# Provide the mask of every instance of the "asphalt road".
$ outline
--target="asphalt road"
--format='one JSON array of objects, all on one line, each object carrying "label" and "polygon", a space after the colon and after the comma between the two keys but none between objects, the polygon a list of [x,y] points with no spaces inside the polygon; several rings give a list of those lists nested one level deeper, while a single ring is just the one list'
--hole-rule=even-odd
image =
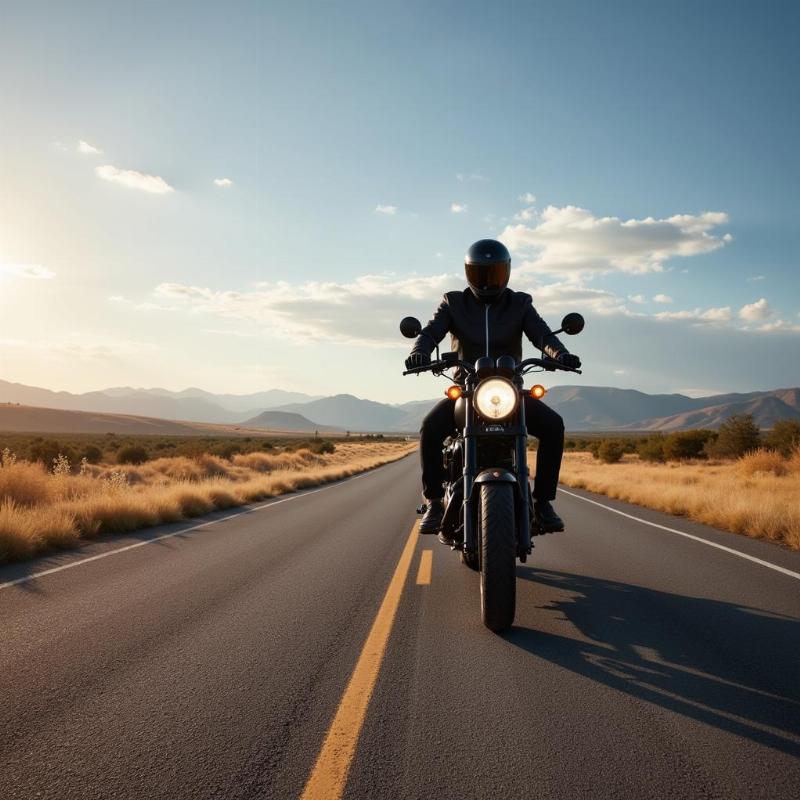
[{"label": "asphalt road", "polygon": [[[339,720],[354,747],[334,741],[331,749],[347,769],[339,787],[346,798],[764,798],[800,797],[800,579],[736,554],[741,553],[800,574],[800,554],[584,493],[560,494],[558,505],[569,531],[539,539],[531,561],[518,568],[518,623],[507,636],[494,636],[479,624],[477,577],[431,537],[410,537],[417,500],[416,459],[412,457],[348,481],[196,528],[189,523],[98,543],[78,552],[0,570],[0,583],[23,581],[0,589],[0,798],[295,798],[319,768],[331,720]],[[581,497],[673,529],[663,530],[590,503]],[[361,716],[342,699],[355,695]],[[383,634],[384,649],[364,645]]]}]

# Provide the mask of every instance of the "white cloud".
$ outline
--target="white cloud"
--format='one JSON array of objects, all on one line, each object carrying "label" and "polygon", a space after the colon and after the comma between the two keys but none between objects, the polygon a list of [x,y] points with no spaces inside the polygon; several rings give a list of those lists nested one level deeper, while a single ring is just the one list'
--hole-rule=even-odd
[{"label": "white cloud", "polygon": [[530,205],[536,202],[536,196],[530,192],[526,192],[518,196],[518,201],[527,205]]},{"label": "white cloud", "polygon": [[451,213],[456,214],[464,213],[468,210],[466,204],[459,203],[454,201],[451,205]]},{"label": "white cloud", "polygon": [[34,264],[0,263],[0,274],[6,274],[18,277],[39,280],[48,280],[55,278],[55,273],[51,270],[40,265]]},{"label": "white cloud", "polygon": [[534,219],[535,215],[535,208],[531,206],[532,207],[527,207],[514,214],[513,220],[517,221],[530,221]]},{"label": "white cloud", "polygon": [[19,339],[12,338],[0,339],[0,347],[36,359],[68,359],[84,361],[118,362],[122,359],[144,356],[151,356],[163,349],[160,345],[140,341],[116,339],[105,337],[100,341],[90,341],[73,333],[65,335],[57,341],[51,338],[39,340]]},{"label": "white cloud", "polygon": [[175,191],[163,178],[131,170],[125,170],[109,165],[95,167],[95,173],[104,180],[117,183],[127,187],[157,194],[165,194]]},{"label": "white cloud", "polygon": [[628,298],[629,301],[636,304],[642,304],[646,303],[646,298],[641,294],[637,294],[635,295],[629,295]]},{"label": "white cloud", "polygon": [[374,209],[375,213],[386,215],[395,215],[399,207],[392,205],[385,205],[379,204]]},{"label": "white cloud", "polygon": [[628,370],[623,368],[618,368],[620,369],[615,369],[613,370],[613,374],[622,376],[628,374]]},{"label": "white cloud", "polygon": [[88,154],[92,155],[96,154],[100,154],[104,151],[92,145],[84,140],[79,140],[76,148],[78,153],[84,154]]},{"label": "white cloud", "polygon": [[599,274],[612,272],[641,273],[662,271],[664,262],[675,257],[682,257],[711,252],[718,249],[732,238],[728,235],[714,235],[713,230],[729,220],[723,212],[705,212],[699,215],[676,215],[662,219],[647,218],[623,220],[617,217],[596,217],[588,210],[574,206],[559,207],[548,206],[542,213],[537,224],[530,226],[520,224],[507,226],[500,237],[516,256],[523,258],[522,270],[564,275]]},{"label": "white cloud", "polygon": [[762,281],[766,279],[766,276],[762,274],[757,275],[746,278],[747,282],[758,282]]},{"label": "white cloud", "polygon": [[745,305],[741,308],[738,314],[739,318],[748,322],[754,322],[764,320],[772,314],[772,310],[766,299],[763,297],[753,303]]},{"label": "white cloud", "polygon": [[660,304],[669,304],[673,303],[673,298],[665,294],[660,293],[653,296],[653,301]]},{"label": "white cloud", "polygon": [[212,181],[217,187],[224,188],[228,188],[232,186],[234,182],[230,178],[224,177],[222,178],[216,178]]},{"label": "white cloud", "polygon": [[698,308],[691,310],[657,312],[654,316],[656,319],[667,320],[684,320],[693,323],[724,323],[732,321],[733,315],[730,307],[719,307],[715,308],[702,309]]},{"label": "white cloud", "polygon": [[800,332],[800,324],[793,323],[783,319],[777,319],[777,320],[761,325],[756,329],[760,332],[767,333],[796,332]]},{"label": "white cloud", "polygon": [[366,275],[347,283],[309,281],[295,284],[286,282],[264,283],[244,291],[230,291],[173,283],[165,283],[157,286],[154,293],[157,303],[167,301],[171,310],[177,308],[192,313],[259,323],[275,335],[289,338],[300,343],[310,341],[334,342],[382,347],[391,346],[406,346],[396,329],[400,319],[409,314],[429,314],[443,293],[454,286],[463,285],[463,280],[453,275],[444,274],[435,276]]},{"label": "white cloud", "polygon": [[489,182],[489,180],[486,176],[479,172],[472,173],[457,173],[456,177],[458,181],[463,183],[472,182]]}]

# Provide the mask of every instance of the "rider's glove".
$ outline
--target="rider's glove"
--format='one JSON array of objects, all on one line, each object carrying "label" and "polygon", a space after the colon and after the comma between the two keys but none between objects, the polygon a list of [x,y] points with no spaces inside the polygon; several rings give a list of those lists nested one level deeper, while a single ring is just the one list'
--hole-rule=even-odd
[{"label": "rider's glove", "polygon": [[556,360],[562,365],[571,369],[579,369],[581,366],[581,361],[578,356],[564,351],[557,356]]},{"label": "rider's glove", "polygon": [[431,362],[430,356],[423,353],[416,352],[412,352],[406,360],[405,365],[406,369],[409,370],[429,365]]}]

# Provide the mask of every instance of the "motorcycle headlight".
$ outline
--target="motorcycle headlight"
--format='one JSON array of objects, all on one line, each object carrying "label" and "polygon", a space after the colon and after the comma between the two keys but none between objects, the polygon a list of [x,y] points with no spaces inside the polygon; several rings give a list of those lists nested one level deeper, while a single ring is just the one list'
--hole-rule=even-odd
[{"label": "motorcycle headlight", "polygon": [[518,401],[518,392],[511,382],[501,378],[490,378],[481,382],[475,391],[474,402],[479,413],[483,418],[491,420],[502,420],[512,415],[516,409]]}]

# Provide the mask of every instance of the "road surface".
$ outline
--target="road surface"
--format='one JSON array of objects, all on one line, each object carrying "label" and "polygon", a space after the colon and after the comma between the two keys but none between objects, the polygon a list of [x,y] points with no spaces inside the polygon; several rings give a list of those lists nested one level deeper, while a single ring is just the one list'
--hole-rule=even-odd
[{"label": "road surface", "polygon": [[0,570],[0,798],[308,798],[672,798],[794,798],[800,797],[800,554],[582,492],[560,493],[558,506],[570,529],[538,540],[532,559],[519,567],[517,625],[507,636],[492,635],[479,622],[477,577],[433,538],[413,534],[418,491],[415,456],[344,482],[265,504],[256,511],[219,513],[211,524],[186,523],[92,544],[83,550]]}]

